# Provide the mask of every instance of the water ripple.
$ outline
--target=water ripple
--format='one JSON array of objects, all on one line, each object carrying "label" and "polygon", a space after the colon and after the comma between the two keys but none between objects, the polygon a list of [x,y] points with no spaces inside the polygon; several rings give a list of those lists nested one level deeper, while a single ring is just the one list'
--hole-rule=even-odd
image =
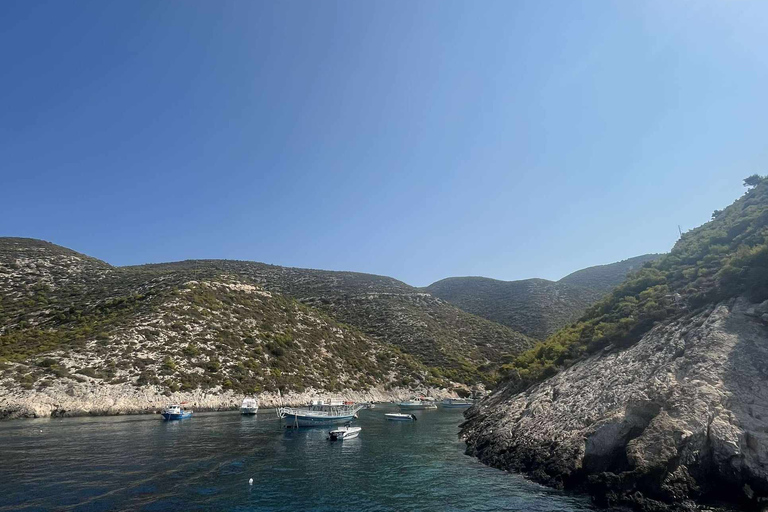
[{"label": "water ripple", "polygon": [[[455,411],[423,411],[415,423],[385,422],[383,415],[393,407],[382,407],[361,413],[362,433],[358,439],[328,443],[325,429],[285,431],[270,410],[253,417],[242,417],[235,413],[198,413],[189,421],[164,423],[155,416],[29,420],[13,421],[0,426],[0,512],[46,510],[78,511],[127,510],[141,511],[170,510],[292,511],[296,510],[382,512],[453,510],[485,512],[507,510],[578,512],[592,509],[588,501],[539,486],[514,475],[491,469],[464,455],[456,436],[461,414]],[[255,485],[246,483],[252,476]]]}]

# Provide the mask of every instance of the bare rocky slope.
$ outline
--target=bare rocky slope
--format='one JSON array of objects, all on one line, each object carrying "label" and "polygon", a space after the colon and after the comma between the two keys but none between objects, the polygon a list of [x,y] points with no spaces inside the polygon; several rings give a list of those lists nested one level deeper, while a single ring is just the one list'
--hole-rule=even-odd
[{"label": "bare rocky slope", "polygon": [[424,289],[432,295],[449,302],[468,312],[509,327],[534,338],[543,339],[558,329],[579,318],[587,309],[624,280],[629,273],[641,267],[644,263],[658,259],[660,255],[648,254],[610,264],[591,267],[574,272],[556,282],[538,278],[513,281],[503,281],[482,277],[454,277],[437,281]]},{"label": "bare rocky slope", "polygon": [[268,398],[279,390],[290,396],[327,392],[372,396],[396,396],[418,389],[461,391],[493,382],[502,355],[519,353],[533,344],[528,338],[504,327],[469,314],[395,280],[379,276],[285,268],[247,262],[211,261],[119,268],[53,244],[32,239],[0,238],[0,416],[144,411],[163,404],[160,397],[187,398],[197,407],[212,408],[234,404],[233,396],[256,393]]},{"label": "bare rocky slope", "polygon": [[714,212],[712,221],[683,235],[669,254],[643,267],[593,307],[584,316],[505,366],[507,381],[469,412],[461,431],[469,453],[496,467],[522,472],[547,485],[587,491],[603,505],[627,505],[647,511],[692,510],[725,504],[760,510],[768,506],[768,180],[754,175],[744,182],[752,188],[727,209]]},{"label": "bare rocky slope", "polygon": [[295,298],[303,304],[324,312],[340,322],[353,326],[372,338],[391,344],[417,357],[428,366],[440,368],[440,372],[452,379],[470,382],[483,380],[501,355],[516,354],[532,346],[534,342],[530,338],[507,327],[466,312],[447,302],[392,278],[362,273],[330,271],[282,267],[260,263],[228,260],[191,260],[174,263],[142,266],[135,269],[158,271],[181,271],[191,275],[210,275],[222,272],[259,285],[270,291]]}]

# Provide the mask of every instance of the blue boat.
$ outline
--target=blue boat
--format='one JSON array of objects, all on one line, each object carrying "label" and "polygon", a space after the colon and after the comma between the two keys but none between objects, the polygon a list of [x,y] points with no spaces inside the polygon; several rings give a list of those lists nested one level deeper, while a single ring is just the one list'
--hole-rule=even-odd
[{"label": "blue boat", "polygon": [[185,409],[182,405],[178,404],[172,404],[163,410],[161,414],[164,420],[179,420],[189,418],[192,416],[193,411]]}]

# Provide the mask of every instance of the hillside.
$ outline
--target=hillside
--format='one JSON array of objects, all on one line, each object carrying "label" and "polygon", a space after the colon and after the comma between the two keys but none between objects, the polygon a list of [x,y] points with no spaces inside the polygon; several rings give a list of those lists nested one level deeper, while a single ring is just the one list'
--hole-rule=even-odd
[{"label": "hillside", "polygon": [[150,387],[168,393],[207,390],[214,392],[301,392],[308,388],[332,391],[384,388],[452,387],[456,383],[469,386],[493,381],[501,354],[514,354],[533,345],[529,339],[504,327],[474,316],[386,276],[290,269],[257,263],[226,261],[201,261],[119,268],[50,243],[30,239],[0,238],[0,378],[6,389],[40,390],[66,382]]},{"label": "hillside", "polygon": [[481,277],[457,277],[444,279],[426,287],[426,291],[468,312],[509,327],[537,339],[542,339],[564,325],[578,318],[587,308],[601,297],[600,293],[588,289],[541,279],[531,279],[515,281],[502,281]]},{"label": "hillside", "polygon": [[646,254],[609,264],[590,267],[576,271],[560,279],[557,283],[587,288],[605,294],[624,281],[628,274],[639,269],[647,262],[655,261],[661,257],[661,254]]},{"label": "hillside", "polygon": [[635,342],[659,322],[676,318],[719,301],[743,295],[757,302],[768,299],[768,246],[765,238],[768,231],[768,183],[762,179],[756,186],[726,209],[713,213],[713,220],[684,234],[667,255],[641,268],[594,306],[577,322],[559,331],[541,344],[520,356],[505,369],[512,379],[519,379],[524,383],[540,379],[584,356],[614,345],[624,347]]},{"label": "hillside", "polygon": [[355,327],[367,335],[382,342],[389,343],[414,356],[428,366],[436,368],[438,373],[456,381],[477,382],[487,378],[482,368],[496,361],[501,355],[518,353],[532,346],[532,340],[508,328],[467,313],[454,306],[392,278],[360,273],[327,271],[281,267],[259,263],[225,260],[191,260],[183,262],[135,267],[144,271],[180,271],[194,276],[213,275],[222,272],[259,285],[270,291],[293,297],[304,304],[325,312],[336,320]]},{"label": "hillside", "polygon": [[729,502],[756,509],[768,498],[768,244],[768,180],[753,176],[744,182],[752,188],[725,210],[715,212],[711,222],[684,234],[669,254],[643,267],[594,306],[577,322],[563,329],[504,367],[509,380],[469,413],[462,431],[470,452],[488,464],[525,473],[548,485],[585,490],[606,505],[628,505],[645,510],[693,510],[703,503]]},{"label": "hillside", "polygon": [[592,267],[575,272],[556,282],[543,279],[532,279],[512,281],[502,281],[481,277],[456,277],[439,280],[424,289],[431,294],[451,303],[468,312],[509,327],[514,330],[542,340],[560,328],[577,319],[593,304],[624,279],[628,273],[639,268],[643,263],[656,259],[659,255],[643,255],[616,263]]}]

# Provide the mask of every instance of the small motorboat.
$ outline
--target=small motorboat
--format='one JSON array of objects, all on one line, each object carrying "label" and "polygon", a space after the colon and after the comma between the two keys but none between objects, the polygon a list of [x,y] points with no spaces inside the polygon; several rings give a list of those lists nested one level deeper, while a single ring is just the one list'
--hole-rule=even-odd
[{"label": "small motorboat", "polygon": [[249,397],[245,397],[241,405],[240,411],[242,415],[254,415],[258,413],[259,403],[257,399]]},{"label": "small motorboat", "polygon": [[394,421],[415,421],[417,420],[416,416],[412,414],[398,413],[386,413],[385,416],[387,420]]},{"label": "small motorboat", "polygon": [[189,418],[192,416],[193,412],[192,410],[186,410],[183,406],[183,404],[171,404],[162,411],[161,414],[164,420],[179,420]]},{"label": "small motorboat", "polygon": [[329,440],[333,441],[349,439],[357,437],[362,429],[361,427],[345,426],[329,431]]}]

